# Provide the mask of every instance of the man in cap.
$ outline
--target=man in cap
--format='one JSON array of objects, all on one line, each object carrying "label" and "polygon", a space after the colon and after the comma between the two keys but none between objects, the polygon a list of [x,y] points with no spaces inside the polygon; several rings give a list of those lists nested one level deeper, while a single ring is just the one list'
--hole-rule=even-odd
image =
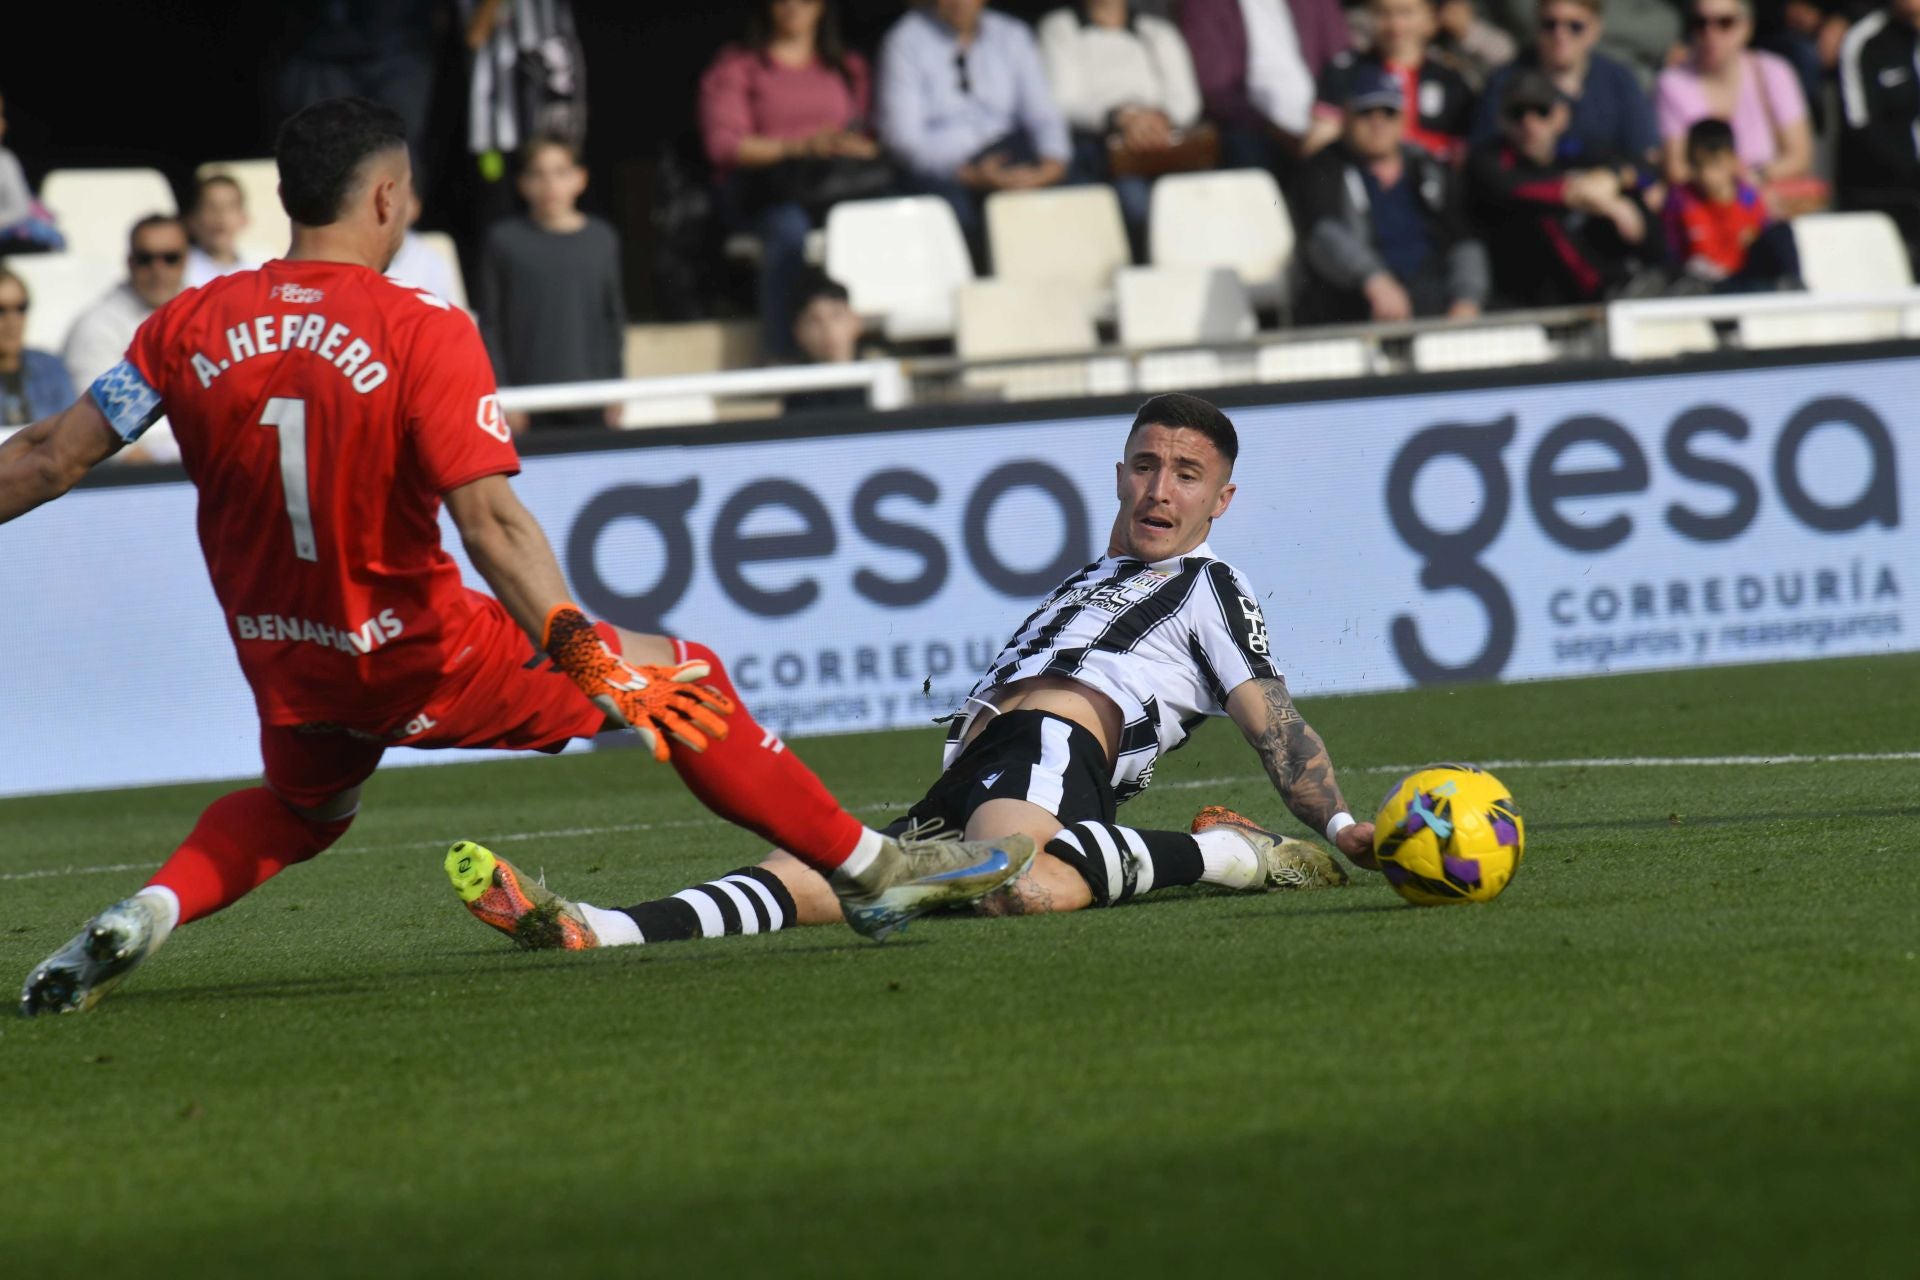
[{"label": "man in cap", "polygon": [[1298,307],[1299,319],[1309,323],[1388,321],[1444,315],[1463,318],[1478,315],[1488,289],[1487,253],[1466,223],[1461,180],[1452,168],[1428,151],[1404,140],[1406,102],[1400,78],[1376,61],[1354,63],[1347,75],[1341,138],[1309,160],[1300,180],[1298,210],[1306,275]]}]

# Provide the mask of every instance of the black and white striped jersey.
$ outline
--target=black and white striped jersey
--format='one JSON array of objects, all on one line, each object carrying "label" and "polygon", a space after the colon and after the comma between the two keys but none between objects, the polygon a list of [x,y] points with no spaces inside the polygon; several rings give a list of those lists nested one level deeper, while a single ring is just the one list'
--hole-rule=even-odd
[{"label": "black and white striped jersey", "polygon": [[1088,565],[1067,579],[1023,622],[974,687],[951,722],[943,763],[952,765],[969,728],[997,690],[1020,680],[1044,675],[1071,678],[1109,696],[1123,712],[1124,724],[1112,779],[1117,799],[1124,801],[1149,786],[1159,754],[1183,746],[1193,728],[1208,716],[1224,715],[1228,693],[1247,679],[1279,677],[1270,657],[1271,639],[1257,598],[1246,578],[1203,544],[1185,556],[1150,564],[1136,558],[1109,556]]}]

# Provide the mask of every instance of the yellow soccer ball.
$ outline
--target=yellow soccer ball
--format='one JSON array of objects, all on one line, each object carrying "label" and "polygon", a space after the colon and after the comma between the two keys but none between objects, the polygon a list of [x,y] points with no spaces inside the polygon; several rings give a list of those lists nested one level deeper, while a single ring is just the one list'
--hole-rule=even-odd
[{"label": "yellow soccer ball", "polygon": [[1517,870],[1524,851],[1524,824],[1508,789],[1492,775],[1472,765],[1442,764],[1425,767],[1402,780],[1388,795],[1375,820],[1374,851],[1385,876],[1404,899],[1419,906],[1489,901],[1499,895]]}]

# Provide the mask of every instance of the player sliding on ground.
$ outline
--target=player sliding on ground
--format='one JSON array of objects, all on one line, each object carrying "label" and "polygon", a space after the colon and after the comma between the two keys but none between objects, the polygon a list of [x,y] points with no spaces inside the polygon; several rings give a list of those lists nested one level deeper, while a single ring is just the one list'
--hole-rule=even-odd
[{"label": "player sliding on ground", "polygon": [[[286,867],[320,854],[343,835],[358,810],[361,788],[390,745],[558,750],[570,739],[630,728],[714,811],[791,850],[828,881],[855,929],[878,938],[932,907],[970,901],[1009,882],[1032,858],[1029,842],[907,842],[869,830],[846,812],[799,760],[740,707],[718,658],[701,645],[594,625],[572,603],[546,538],[507,482],[519,465],[479,335],[463,311],[382,277],[406,230],[412,176],[400,117],[361,99],[333,99],[286,121],[275,147],[294,241],[287,257],[182,294],[143,323],[124,359],[70,408],[0,445],[0,524],[70,490],[89,470],[167,415],[199,495],[198,528],[211,579],[259,710],[265,784],[218,799],[143,890],[103,911],[27,977],[20,1001],[26,1015],[88,1008],[182,925],[228,906]],[[441,500],[497,600],[466,589],[439,539]],[[512,880],[479,889],[512,901]]]},{"label": "player sliding on ground", "polygon": [[[1372,826],[1348,815],[1323,741],[1300,716],[1270,655],[1271,639],[1254,591],[1237,569],[1216,558],[1205,539],[1233,499],[1237,435],[1228,417],[1202,399],[1176,394],[1149,399],[1137,415],[1116,468],[1119,505],[1106,555],[1065,580],[1019,627],[952,719],[942,774],[921,801],[886,831],[959,831],[976,841],[1028,838],[1044,850],[1023,878],[979,903],[987,914],[1067,911],[1128,901],[1156,889],[1201,883],[1242,890],[1309,888],[1346,883],[1338,863],[1312,843],[1285,838],[1223,808],[1204,809],[1187,832],[1141,830],[1115,825],[1116,805],[1147,789],[1160,753],[1178,748],[1204,717],[1227,715],[1241,729],[1288,809],[1358,866],[1373,868]],[[457,890],[477,917],[530,947],[582,948],[684,939],[839,922],[843,908],[826,879],[787,852],[664,899],[614,911],[567,900],[527,880],[478,844],[456,845],[447,862]],[[503,880],[517,886],[513,900],[479,890]]]}]

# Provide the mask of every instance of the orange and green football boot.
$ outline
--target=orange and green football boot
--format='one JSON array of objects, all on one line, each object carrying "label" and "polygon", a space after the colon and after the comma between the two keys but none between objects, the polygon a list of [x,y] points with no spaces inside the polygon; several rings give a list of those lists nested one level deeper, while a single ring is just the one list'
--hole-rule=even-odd
[{"label": "orange and green football boot", "polygon": [[523,949],[585,950],[599,947],[598,939],[577,906],[524,875],[509,862],[476,843],[461,841],[452,845],[443,864],[456,892],[476,919],[505,934]]}]

